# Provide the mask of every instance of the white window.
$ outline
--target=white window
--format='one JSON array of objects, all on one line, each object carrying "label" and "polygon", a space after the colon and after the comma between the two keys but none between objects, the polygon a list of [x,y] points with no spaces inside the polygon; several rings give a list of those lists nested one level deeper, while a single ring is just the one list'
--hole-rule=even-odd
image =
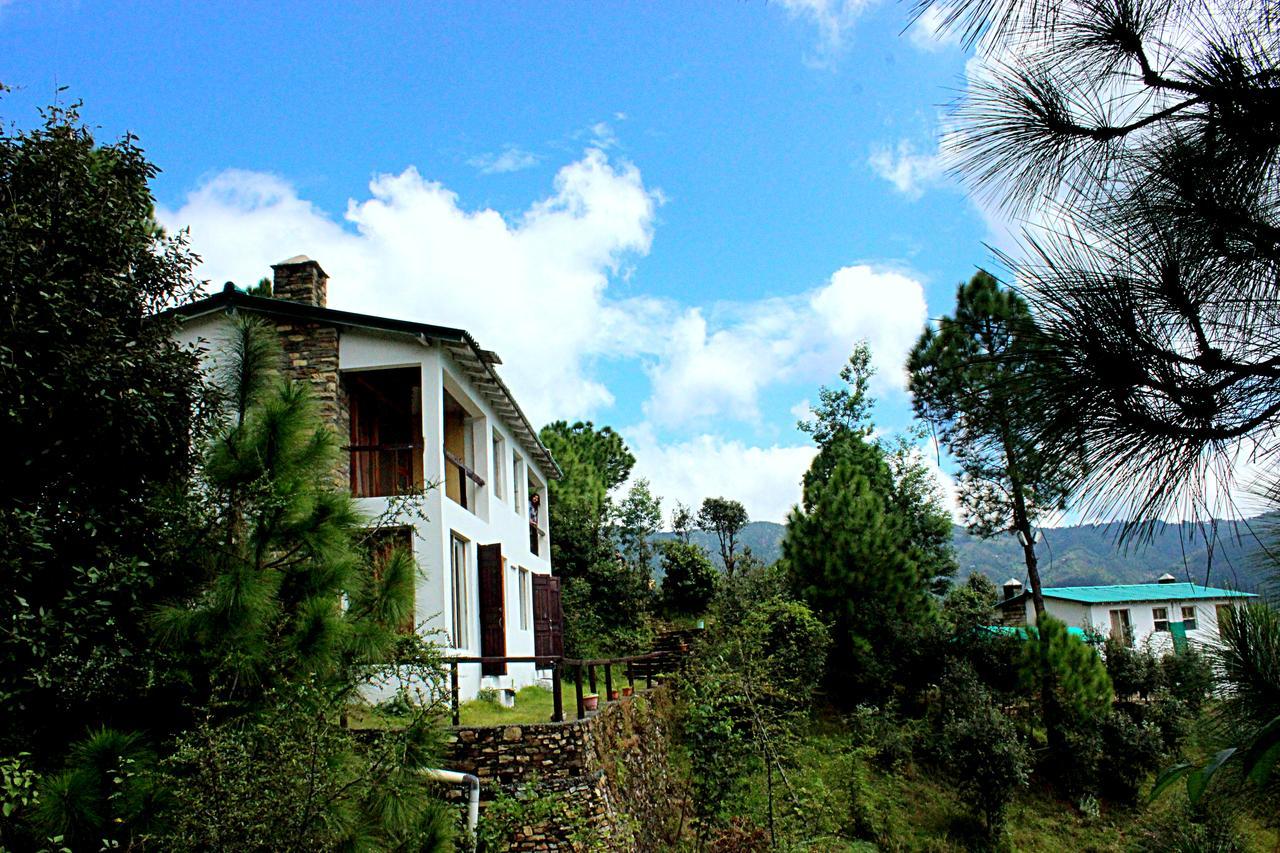
[{"label": "white window", "polygon": [[469,590],[467,566],[467,542],[455,534],[451,537],[452,615],[452,638],[454,647],[461,649],[467,648],[469,644]]},{"label": "white window", "polygon": [[1153,608],[1154,631],[1158,632],[1169,632],[1168,608],[1163,607]]},{"label": "white window", "polygon": [[504,481],[505,464],[505,441],[495,430],[492,441],[492,464],[494,495],[501,500],[506,500]]},{"label": "white window", "polygon": [[519,514],[523,514],[525,503],[525,491],[524,462],[519,453],[513,452],[512,472],[513,500],[515,511]]},{"label": "white window", "polygon": [[519,599],[519,626],[521,630],[529,630],[531,596],[530,585],[530,571],[524,568],[520,568],[518,589]]},{"label": "white window", "polygon": [[1182,619],[1185,630],[1190,631],[1197,629],[1196,609],[1194,606],[1182,606],[1181,611]]}]

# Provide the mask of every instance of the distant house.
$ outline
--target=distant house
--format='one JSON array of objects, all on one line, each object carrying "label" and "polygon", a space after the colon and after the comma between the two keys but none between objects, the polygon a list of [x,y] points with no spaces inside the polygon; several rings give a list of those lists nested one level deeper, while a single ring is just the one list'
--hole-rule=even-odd
[{"label": "distant house", "polygon": [[[1159,653],[1184,648],[1189,642],[1200,646],[1218,641],[1220,620],[1223,612],[1257,596],[1246,593],[1176,581],[1172,575],[1165,575],[1157,583],[1066,587],[1047,587],[1042,589],[1046,612],[1071,626],[1083,629],[1090,628],[1128,643],[1149,644]],[[1011,579],[1002,586],[1002,598],[998,605],[1002,623],[1008,626],[1021,626],[1035,623],[1034,605],[1030,593],[1018,579]]]},{"label": "distant house", "polygon": [[[398,513],[380,532],[379,550],[397,546],[411,550],[419,568],[412,622],[404,627],[436,637],[455,656],[515,657],[562,655],[559,579],[552,576],[546,484],[561,473],[497,371],[500,359],[464,330],[327,308],[327,275],[314,259],[296,257],[273,266],[272,297],[252,295],[228,285],[217,294],[177,309],[178,340],[201,345],[210,360],[220,358],[234,314],[261,316],[277,330],[285,351],[285,373],[311,387],[320,412],[341,437],[347,455],[333,477],[369,518]],[[461,667],[460,694],[469,699],[482,687],[513,689],[535,682],[539,674],[532,663],[490,663]],[[421,504],[407,507],[396,496],[419,493]],[[477,313],[485,309],[477,293]]]}]

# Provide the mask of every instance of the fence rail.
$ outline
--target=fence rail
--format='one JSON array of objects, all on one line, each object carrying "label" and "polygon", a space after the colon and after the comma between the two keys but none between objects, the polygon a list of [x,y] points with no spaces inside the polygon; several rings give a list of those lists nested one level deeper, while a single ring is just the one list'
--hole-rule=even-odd
[{"label": "fence rail", "polygon": [[533,663],[537,669],[550,669],[552,674],[553,711],[551,722],[564,722],[563,689],[565,668],[571,669],[574,683],[576,719],[583,719],[586,715],[584,685],[584,673],[591,693],[595,695],[597,687],[597,667],[602,667],[606,701],[613,692],[613,666],[625,665],[625,677],[630,688],[634,691],[636,680],[643,680],[647,689],[651,689],[655,677],[674,668],[679,661],[668,652],[656,651],[641,655],[595,659],[576,659],[553,656],[464,656],[449,658],[452,725],[460,725],[459,667],[464,664],[471,665],[520,663]]}]

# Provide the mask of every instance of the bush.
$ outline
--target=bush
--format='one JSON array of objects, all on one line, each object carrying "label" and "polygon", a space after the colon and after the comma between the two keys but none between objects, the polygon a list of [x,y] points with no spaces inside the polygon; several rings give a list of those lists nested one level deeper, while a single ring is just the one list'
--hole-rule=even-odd
[{"label": "bush", "polygon": [[1164,656],[1160,662],[1164,687],[1171,696],[1183,704],[1189,714],[1193,716],[1199,713],[1213,686],[1214,678],[1211,664],[1206,655],[1191,647],[1180,653]]},{"label": "bush", "polygon": [[983,822],[988,843],[997,840],[1003,831],[1005,813],[1017,790],[1027,787],[1030,771],[1030,755],[1015,726],[993,703],[989,694],[968,665],[962,663],[951,666],[941,684],[944,703],[935,749],[941,764],[951,776],[964,799]]},{"label": "bush", "polygon": [[696,615],[705,612],[716,592],[719,575],[704,549],[698,545],[678,540],[674,540],[661,543],[661,563],[664,573],[661,590],[663,605],[669,613],[677,615]]}]

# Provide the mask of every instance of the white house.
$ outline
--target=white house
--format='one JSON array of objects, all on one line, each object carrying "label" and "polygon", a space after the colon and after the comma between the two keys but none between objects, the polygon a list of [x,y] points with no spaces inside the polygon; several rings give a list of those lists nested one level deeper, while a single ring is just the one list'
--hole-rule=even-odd
[{"label": "white house", "polygon": [[[551,575],[547,480],[561,476],[558,467],[497,372],[498,355],[483,348],[464,330],[334,310],[326,307],[327,276],[316,261],[297,256],[273,267],[273,298],[250,295],[229,285],[219,293],[176,310],[180,340],[201,345],[216,360],[234,314],[242,312],[267,318],[279,332],[289,375],[310,384],[323,415],[346,440],[349,461],[336,477],[370,518],[393,513],[382,534],[387,544],[411,548],[419,568],[413,628],[442,640],[452,656],[549,656],[562,654],[559,580]],[[533,662],[460,666],[460,693],[465,700],[483,687],[518,688],[538,680]],[[416,492],[421,495],[410,508],[395,496]]]},{"label": "white house", "polygon": [[[1177,582],[1173,576],[1166,574],[1157,583],[1043,588],[1045,611],[1070,626],[1094,629],[1131,643],[1148,644],[1158,652],[1168,652],[1185,644],[1208,645],[1218,641],[1220,615],[1228,608],[1235,607],[1256,596],[1236,591]],[[1018,579],[1011,579],[1002,586],[1003,594],[999,607],[1005,625],[1035,624],[1034,606],[1030,594]]]}]

